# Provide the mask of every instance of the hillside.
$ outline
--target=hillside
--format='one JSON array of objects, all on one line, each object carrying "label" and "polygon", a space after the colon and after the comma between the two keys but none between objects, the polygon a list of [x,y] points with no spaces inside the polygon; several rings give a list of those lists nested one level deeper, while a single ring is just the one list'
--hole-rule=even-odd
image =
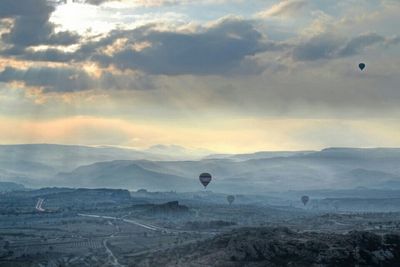
[{"label": "hillside", "polygon": [[7,192],[12,191],[23,190],[26,188],[21,184],[19,184],[11,182],[0,182],[0,192]]},{"label": "hillside", "polygon": [[143,150],[144,151],[114,147],[94,147],[74,145],[42,144],[23,144],[19,145],[0,145],[0,180],[18,182],[33,187],[37,187],[57,185],[57,181],[52,185],[53,177],[60,172],[69,172],[80,166],[92,164],[98,162],[121,160],[154,160],[158,161],[167,160],[185,159],[189,157],[186,150],[182,149],[181,153],[168,153],[172,151],[158,151],[153,149]]},{"label": "hillside", "polygon": [[307,267],[317,266],[321,267],[334,266],[349,267],[358,266],[399,266],[400,258],[400,235],[392,234],[381,236],[372,233],[361,231],[353,231],[346,235],[323,233],[302,233],[294,232],[286,228],[244,228],[220,235],[214,238],[152,254],[142,255],[134,260],[134,266],[167,266],[213,266],[217,267],[262,266],[280,267],[284,266]]},{"label": "hillside", "polygon": [[330,148],[314,152],[310,151],[290,152],[259,152],[251,154],[231,155],[225,158],[212,158],[212,156],[202,160],[155,160],[155,155],[140,151],[112,148],[97,148],[74,146],[40,145],[23,145],[19,146],[0,146],[0,180],[21,183],[31,187],[56,186],[125,188],[135,190],[142,188],[150,190],[168,190],[187,191],[200,189],[197,179],[200,172],[210,172],[213,176],[213,182],[207,187],[213,191],[236,193],[246,192],[251,193],[261,193],[269,191],[294,190],[341,189],[363,188],[382,189],[400,189],[400,149],[390,148],[363,149],[357,148]]},{"label": "hillside", "polygon": [[206,159],[198,161],[150,161],[146,160],[128,161],[101,162],[87,166],[80,167],[72,172],[56,176],[59,181],[61,177],[66,186],[73,186],[75,182],[81,186],[122,186],[133,189],[145,188],[149,189],[186,191],[200,188],[197,182],[198,174],[206,171],[213,174],[213,180],[208,189],[223,192],[259,192],[287,190],[311,190],[328,188],[335,189],[348,189],[362,187],[380,189],[400,189],[400,172],[398,164],[400,157],[400,150],[396,149],[327,149],[318,152],[302,153],[284,157],[260,158],[241,161],[226,159]]},{"label": "hillside", "polygon": [[91,188],[96,187],[119,188],[137,189],[144,188],[151,190],[187,190],[194,189],[196,184],[192,181],[178,176],[158,172],[146,169],[140,166],[133,161],[113,161],[111,162],[103,162],[79,167],[72,172],[68,173],[60,173],[56,178],[58,183],[65,185],[72,185],[75,187],[87,187]]}]

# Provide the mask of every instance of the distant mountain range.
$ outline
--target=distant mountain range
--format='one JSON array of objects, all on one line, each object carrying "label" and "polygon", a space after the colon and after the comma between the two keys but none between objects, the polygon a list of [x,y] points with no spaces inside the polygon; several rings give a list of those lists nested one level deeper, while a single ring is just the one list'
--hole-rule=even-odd
[{"label": "distant mountain range", "polygon": [[204,159],[229,159],[239,161],[243,161],[253,159],[265,159],[269,158],[286,157],[294,156],[299,155],[303,155],[315,152],[316,151],[263,151],[259,152],[243,154],[212,154],[205,157]]},{"label": "distant mountain range", "polygon": [[21,184],[19,184],[11,182],[0,182],[0,192],[1,192],[18,191],[23,190],[26,188]]},{"label": "distant mountain range", "polygon": [[125,188],[134,189],[145,188],[153,191],[157,190],[168,191],[172,190],[183,191],[190,188],[194,189],[197,184],[189,179],[166,173],[162,173],[155,170],[148,169],[143,167],[138,163],[134,161],[123,161],[101,162],[85,166],[79,167],[73,171],[68,173],[59,173],[56,177],[58,183],[64,185],[71,185],[90,188],[93,187]]},{"label": "distant mountain range", "polygon": [[[400,149],[388,148],[363,149],[357,148],[330,148],[319,151],[277,152],[259,152],[251,154],[227,155],[209,155],[200,160],[168,160],[168,153],[161,155],[154,153],[158,150],[165,151],[165,147],[158,147],[145,151],[140,151],[120,148],[49,145],[18,145],[14,146],[0,146],[0,181],[8,181],[22,183],[30,187],[52,186],[124,188],[134,190],[142,188],[150,190],[161,190],[191,191],[201,189],[197,176],[203,172],[210,172],[214,178],[208,188],[215,191],[241,193],[257,193],[271,191],[334,189],[368,188],[379,189],[400,189]],[[182,150],[173,146],[171,150]]]},{"label": "distant mountain range", "polygon": [[5,181],[7,177],[18,178],[19,181],[29,183],[30,178],[43,178],[52,176],[59,172],[71,171],[80,166],[100,162],[116,160],[139,160],[143,159],[160,161],[167,160],[176,160],[199,159],[205,155],[205,151],[187,149],[177,146],[172,146],[158,145],[142,151],[133,149],[114,147],[95,147],[72,145],[42,144],[24,144],[20,145],[0,145],[0,181]]}]

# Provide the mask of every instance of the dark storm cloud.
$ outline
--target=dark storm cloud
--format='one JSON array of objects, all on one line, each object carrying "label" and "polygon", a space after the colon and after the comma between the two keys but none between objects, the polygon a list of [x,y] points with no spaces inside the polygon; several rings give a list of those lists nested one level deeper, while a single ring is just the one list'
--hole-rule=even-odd
[{"label": "dark storm cloud", "polygon": [[330,34],[325,34],[317,36],[296,45],[294,47],[292,55],[295,60],[304,61],[310,61],[324,59],[331,59],[350,56],[358,54],[364,51],[368,47],[377,44],[389,44],[384,36],[382,36],[375,33],[367,33],[355,37],[349,40],[345,40],[334,35]]},{"label": "dark storm cloud", "polygon": [[68,45],[76,43],[79,40],[79,36],[73,33],[67,32],[55,32],[55,25],[49,21],[50,16],[54,9],[55,8],[48,4],[46,0],[0,0],[0,19],[13,19],[13,22],[10,31],[2,34],[1,38],[3,42],[18,47],[25,47],[44,44],[47,45]]},{"label": "dark storm cloud", "polygon": [[135,69],[152,74],[176,75],[185,74],[203,75],[212,74],[224,74],[228,73],[240,65],[247,58],[261,52],[278,49],[277,44],[265,42],[263,35],[257,30],[252,22],[238,19],[229,18],[225,19],[210,27],[198,32],[183,32],[161,31],[151,28],[147,30],[125,32],[128,38],[134,37],[133,43],[138,42],[146,42],[151,45],[139,51],[133,49],[129,46],[111,55],[98,54],[93,58],[105,66],[113,65],[122,70],[129,69]]}]

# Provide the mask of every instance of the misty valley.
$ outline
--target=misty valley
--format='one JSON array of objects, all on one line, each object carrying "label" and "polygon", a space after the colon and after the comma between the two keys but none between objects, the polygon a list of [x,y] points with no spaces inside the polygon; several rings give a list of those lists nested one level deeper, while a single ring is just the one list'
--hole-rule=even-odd
[{"label": "misty valley", "polygon": [[341,267],[400,267],[400,31],[400,0],[135,0],[0,0],[0,267]]},{"label": "misty valley", "polygon": [[[318,151],[278,152],[259,152],[251,154],[218,154],[183,160],[178,158],[186,156],[175,153],[173,159],[165,153],[161,154],[119,148],[51,145],[0,145],[1,162],[0,203],[0,266],[398,266],[400,262],[400,169],[398,163],[400,159],[400,149],[369,149],[331,148]],[[204,170],[212,174],[212,181],[204,188],[198,177]]]}]

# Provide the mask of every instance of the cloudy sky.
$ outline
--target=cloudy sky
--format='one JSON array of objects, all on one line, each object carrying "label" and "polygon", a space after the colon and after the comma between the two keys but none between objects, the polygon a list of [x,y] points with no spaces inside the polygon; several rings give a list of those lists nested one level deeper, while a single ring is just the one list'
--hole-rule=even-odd
[{"label": "cloudy sky", "polygon": [[[337,1],[315,0],[80,0],[73,1],[39,0],[0,0],[0,139],[2,144],[29,143],[49,143],[121,146],[143,148],[158,144],[174,144],[192,148],[202,148],[217,152],[245,152],[259,150],[285,150],[316,149],[332,146],[350,146],[355,147],[400,146],[400,34],[400,0],[349,0]],[[363,72],[358,69],[359,62],[365,62],[367,66]]]}]

